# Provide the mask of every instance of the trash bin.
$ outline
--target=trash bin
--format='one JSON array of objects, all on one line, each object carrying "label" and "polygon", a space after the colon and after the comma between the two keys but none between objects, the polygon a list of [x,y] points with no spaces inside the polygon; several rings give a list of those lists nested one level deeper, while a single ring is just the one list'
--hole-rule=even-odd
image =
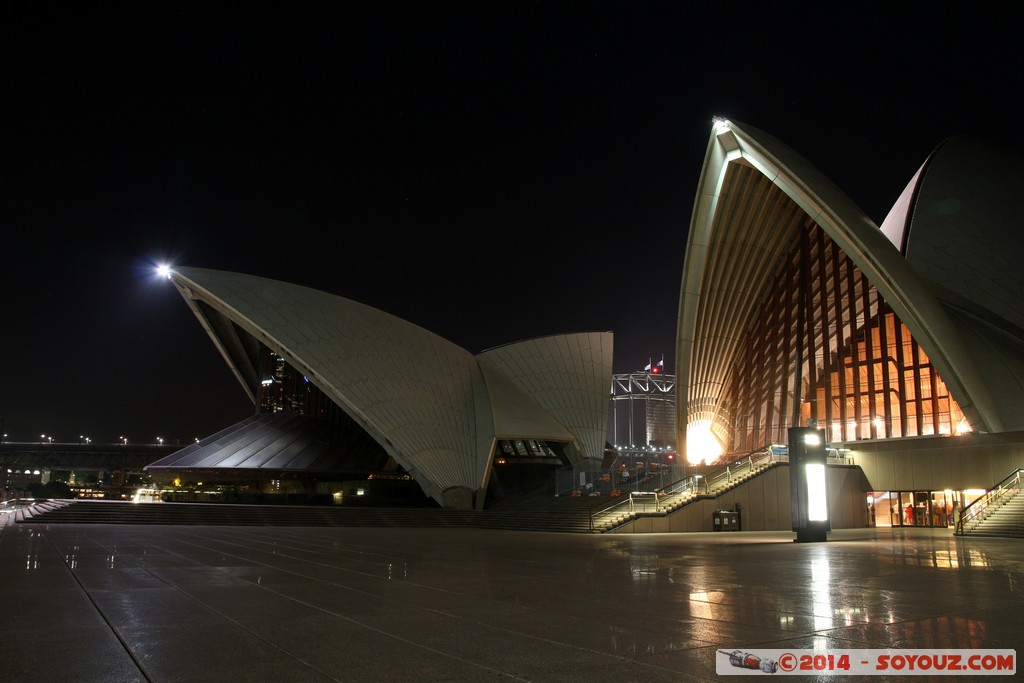
[{"label": "trash bin", "polygon": [[714,510],[712,517],[714,531],[739,531],[739,526],[738,513],[726,510]]},{"label": "trash bin", "polygon": [[739,531],[738,513],[731,511],[723,511],[723,531]]},{"label": "trash bin", "polygon": [[723,517],[726,511],[720,510],[714,510],[712,514],[713,526],[713,531],[724,531],[724,521]]}]

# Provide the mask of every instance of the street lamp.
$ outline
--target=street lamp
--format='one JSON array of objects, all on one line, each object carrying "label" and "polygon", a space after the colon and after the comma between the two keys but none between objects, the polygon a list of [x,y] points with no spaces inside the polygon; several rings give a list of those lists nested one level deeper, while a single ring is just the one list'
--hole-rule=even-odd
[{"label": "street lamp", "polygon": [[163,441],[163,438],[159,437],[156,437],[157,441],[159,445],[162,445]]}]

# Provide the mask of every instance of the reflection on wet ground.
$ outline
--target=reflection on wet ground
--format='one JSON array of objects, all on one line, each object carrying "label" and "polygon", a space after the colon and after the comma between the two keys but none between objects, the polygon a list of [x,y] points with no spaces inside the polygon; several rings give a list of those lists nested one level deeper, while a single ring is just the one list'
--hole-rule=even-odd
[{"label": "reflection on wet ground", "polygon": [[[837,530],[823,543],[793,543],[793,533],[731,532],[692,534],[584,535],[457,529],[112,526],[9,524],[0,531],[0,578],[6,605],[0,665],[4,680],[221,681],[474,681],[498,678],[527,681],[653,681],[714,680],[717,649],[1015,648],[1024,629],[1021,577],[1024,572],[1024,544],[1014,539],[958,538],[945,529]],[[43,646],[52,657],[27,656]]]}]

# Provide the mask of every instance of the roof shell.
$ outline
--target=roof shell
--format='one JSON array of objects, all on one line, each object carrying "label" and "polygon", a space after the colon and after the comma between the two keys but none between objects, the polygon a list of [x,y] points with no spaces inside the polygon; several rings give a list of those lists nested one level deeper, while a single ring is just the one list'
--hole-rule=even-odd
[{"label": "roof shell", "polygon": [[[611,332],[590,332],[536,338],[491,349],[477,356],[487,377],[494,377],[489,368],[497,369],[576,437],[581,457],[601,458],[606,440],[607,416],[613,357],[613,336]],[[501,424],[512,416],[505,410],[496,410],[496,423]],[[596,422],[594,415],[604,415],[605,419]],[[512,432],[498,428],[499,434]]]},{"label": "roof shell", "polygon": [[1021,276],[1020,258],[1024,253],[1024,230],[1020,230],[1020,217],[1024,215],[1024,157],[975,136],[954,136],[941,143],[918,170],[881,226],[883,233],[900,248],[911,268],[930,288],[947,313],[964,345],[968,348],[992,394],[1003,430],[1024,430],[1024,280]]},{"label": "roof shell", "polygon": [[[606,410],[594,411],[592,392],[574,393],[573,386],[592,388],[603,384],[607,396],[611,357],[611,333],[564,335],[509,346],[507,350],[484,354],[482,362],[467,351],[429,331],[380,310],[335,295],[293,284],[247,275],[207,269],[177,268],[169,275],[245,388],[254,399],[258,380],[249,353],[256,339],[286,360],[347,413],[419,482],[426,493],[445,505],[454,490],[473,492],[485,487],[496,439],[506,435],[578,443],[579,458],[602,452]],[[502,377],[502,371],[525,368],[535,375],[560,373],[562,381]],[[555,386],[563,386],[565,406],[559,406],[549,395]],[[565,373],[565,361],[582,357],[579,368]],[[542,402],[528,392],[544,388]],[[573,413],[583,397],[589,409]],[[597,430],[603,435],[600,444],[591,443]],[[564,425],[558,417],[577,418]],[[558,350],[557,358],[544,355]],[[606,372],[600,377],[586,374]]]},{"label": "roof shell", "polygon": [[[804,158],[772,136],[737,121],[717,121],[706,155],[689,230],[680,299],[677,344],[679,391],[687,393],[687,401],[677,401],[679,430],[702,411],[712,410],[721,398],[728,372],[775,263],[787,251],[805,219],[818,224],[871,281],[928,354],[975,429],[1001,431],[1002,420],[990,388],[954,324],[926,281],[919,277],[895,247],[854,202]],[[797,210],[764,201],[774,190],[781,191]],[[754,170],[754,175],[736,172],[742,167]]]},{"label": "roof shell", "polygon": [[1009,322],[1017,328],[1024,329],[1024,278],[1019,277],[1024,254],[1024,231],[1020,227],[1024,212],[1024,157],[974,136],[955,136],[944,141],[929,157],[902,193],[910,201],[900,210],[899,203],[882,224],[883,231],[901,249],[910,265],[919,276],[986,311],[995,319]]}]

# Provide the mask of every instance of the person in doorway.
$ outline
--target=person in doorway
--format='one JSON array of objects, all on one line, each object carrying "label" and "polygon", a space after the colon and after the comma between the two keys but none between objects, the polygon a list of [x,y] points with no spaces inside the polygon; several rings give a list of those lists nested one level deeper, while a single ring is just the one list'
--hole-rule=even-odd
[{"label": "person in doorway", "polygon": [[904,525],[914,525],[914,508],[912,504],[907,504],[907,505],[904,511]]}]

